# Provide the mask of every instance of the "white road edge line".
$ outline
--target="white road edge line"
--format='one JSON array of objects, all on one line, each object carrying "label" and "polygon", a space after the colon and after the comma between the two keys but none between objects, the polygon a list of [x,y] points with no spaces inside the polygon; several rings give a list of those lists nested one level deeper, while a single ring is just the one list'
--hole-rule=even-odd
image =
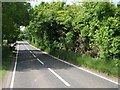
[{"label": "white road edge line", "polygon": [[58,60],[67,64],[75,67],[81,70],[89,73],[96,76],[108,81],[114,83],[114,84],[118,84],[119,86],[119,83],[114,81],[102,76],[92,72],[81,67],[79,67],[75,65],[68,62],[64,61],[60,59],[50,55],[52,57],[57,59]]},{"label": "white road edge line", "polygon": [[69,87],[71,85],[67,82],[56,73],[50,68],[47,69],[51,72],[59,79],[67,86]]},{"label": "white road edge line", "polygon": [[16,59],[13,71],[12,77],[10,85],[10,88],[13,88],[14,84],[15,74],[17,63],[18,56],[19,48],[19,43],[18,45],[16,57]]},{"label": "white road edge line", "polygon": [[41,60],[37,58],[37,59],[40,63],[44,65],[44,64]]},{"label": "white road edge line", "polygon": [[[92,72],[83,68],[77,66],[66,61],[64,61],[54,56],[47,54],[49,53],[44,52],[43,53],[48,55],[60,61],[72,66],[84,71],[96,76],[108,81],[113,83],[116,84],[120,85],[119,83],[107,78]],[[41,50],[35,47],[30,44],[30,46],[31,46],[40,51]],[[27,43],[29,44],[28,41]]]}]

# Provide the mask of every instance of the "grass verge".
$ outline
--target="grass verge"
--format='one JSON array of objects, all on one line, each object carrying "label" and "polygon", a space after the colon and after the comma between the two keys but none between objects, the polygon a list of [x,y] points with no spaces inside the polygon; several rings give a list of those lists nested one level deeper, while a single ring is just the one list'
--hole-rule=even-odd
[{"label": "grass verge", "polygon": [[9,68],[12,61],[12,51],[10,47],[11,46],[3,46],[2,49],[2,67],[0,67],[0,78],[1,80],[4,76],[6,72]]},{"label": "grass verge", "polygon": [[120,77],[118,74],[118,67],[114,65],[116,64],[112,61],[113,60],[109,61],[99,60],[91,57],[87,55],[83,55],[69,51],[56,50],[52,52],[49,54],[53,54],[52,55],[65,60],[79,66],[83,66],[88,67],[88,68],[97,70],[97,71],[105,73],[109,75]]}]

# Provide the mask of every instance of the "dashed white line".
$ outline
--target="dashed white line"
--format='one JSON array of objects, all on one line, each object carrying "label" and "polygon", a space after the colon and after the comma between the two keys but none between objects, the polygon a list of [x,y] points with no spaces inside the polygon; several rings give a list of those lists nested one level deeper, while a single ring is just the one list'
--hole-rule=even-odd
[{"label": "dashed white line", "polygon": [[17,63],[18,56],[19,48],[19,43],[18,45],[16,57],[16,59],[13,71],[12,77],[11,81],[10,88],[13,88],[14,84],[15,74]]},{"label": "dashed white line", "polygon": [[28,47],[25,45],[24,45],[33,56],[36,57],[32,52],[33,51],[30,51]]},{"label": "dashed white line", "polygon": [[47,69],[51,72],[59,79],[67,86],[69,87],[71,85],[67,82],[62,78],[55,72],[50,68]]},{"label": "dashed white line", "polygon": [[30,51],[28,47],[25,45],[24,46]]},{"label": "dashed white line", "polygon": [[[36,58],[36,56],[30,51],[26,45],[24,45],[28,50],[28,52],[29,50],[31,54]],[[41,60],[37,58],[38,62],[39,61],[43,66],[44,64]]]},{"label": "dashed white line", "polygon": [[32,53],[31,50],[30,53]]},{"label": "dashed white line", "polygon": [[33,57],[37,57],[33,54],[32,53]]},{"label": "dashed white line", "polygon": [[[119,83],[107,78],[92,72],[83,68],[77,66],[68,62],[58,58],[54,56],[47,54],[49,53],[43,52],[46,54],[49,56],[50,56],[62,62],[77,68],[81,70],[89,73],[103,79],[118,85],[120,85]],[[30,44],[30,46],[31,46],[36,49],[39,50],[39,49],[35,47]],[[29,43],[28,42],[28,44],[29,44]]]},{"label": "dashed white line", "polygon": [[[49,71],[53,73],[56,77],[62,81],[65,85],[69,87],[71,85],[67,82],[56,73],[50,68],[48,68]],[[38,57],[37,59],[40,63],[44,65],[44,64]],[[30,54],[31,52],[33,56],[36,57],[29,49],[25,46],[30,52]],[[47,54],[46,52],[45,54]],[[31,46],[32,46],[32,45],[31,44]],[[35,47],[34,46],[34,48],[35,48]],[[37,48],[36,47],[36,49],[37,49]]]},{"label": "dashed white line", "polygon": [[37,59],[40,63],[44,65],[44,64],[41,60],[37,58]]}]

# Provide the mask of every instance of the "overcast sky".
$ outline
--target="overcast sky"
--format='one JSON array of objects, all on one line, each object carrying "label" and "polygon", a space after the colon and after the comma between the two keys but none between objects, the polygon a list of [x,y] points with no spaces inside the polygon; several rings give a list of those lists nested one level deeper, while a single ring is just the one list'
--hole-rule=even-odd
[{"label": "overcast sky", "polygon": [[[37,5],[41,3],[41,1],[47,2],[58,1],[66,1],[66,4],[72,4],[73,2],[82,1],[80,0],[31,0],[31,2],[30,2],[32,7],[35,7],[33,6]],[[113,2],[114,2],[116,5],[118,1],[120,1],[120,0],[110,0]],[[89,1],[91,0],[87,0]],[[97,0],[99,1],[101,0]]]}]

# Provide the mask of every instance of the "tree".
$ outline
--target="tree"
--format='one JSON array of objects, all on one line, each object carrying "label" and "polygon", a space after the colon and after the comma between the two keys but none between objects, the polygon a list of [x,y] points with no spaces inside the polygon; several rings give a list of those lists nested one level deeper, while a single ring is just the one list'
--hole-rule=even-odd
[{"label": "tree", "polygon": [[2,3],[3,7],[2,5],[3,8],[2,17],[3,18],[2,21],[2,26],[3,40],[6,39],[4,40],[8,40],[8,42],[14,42],[16,41],[18,36],[20,32],[20,26],[24,26],[28,25],[30,19],[30,15],[29,14],[30,8],[31,8],[29,3],[24,3],[20,2],[22,3],[12,2],[6,2]]},{"label": "tree", "polygon": [[25,31],[28,36],[28,39],[33,43],[38,46],[43,50],[51,51],[54,50],[63,50],[77,52],[75,53],[87,54],[93,57],[96,57],[102,60],[119,60],[119,46],[120,24],[119,22],[120,18],[119,11],[119,6],[115,6],[113,3],[107,2],[93,2],[87,3],[89,2],[83,2],[82,4],[78,5],[75,4],[71,5],[65,5],[64,3],[60,2],[56,2],[48,3],[42,2],[42,3],[34,8],[33,7],[32,19],[27,27]]}]

